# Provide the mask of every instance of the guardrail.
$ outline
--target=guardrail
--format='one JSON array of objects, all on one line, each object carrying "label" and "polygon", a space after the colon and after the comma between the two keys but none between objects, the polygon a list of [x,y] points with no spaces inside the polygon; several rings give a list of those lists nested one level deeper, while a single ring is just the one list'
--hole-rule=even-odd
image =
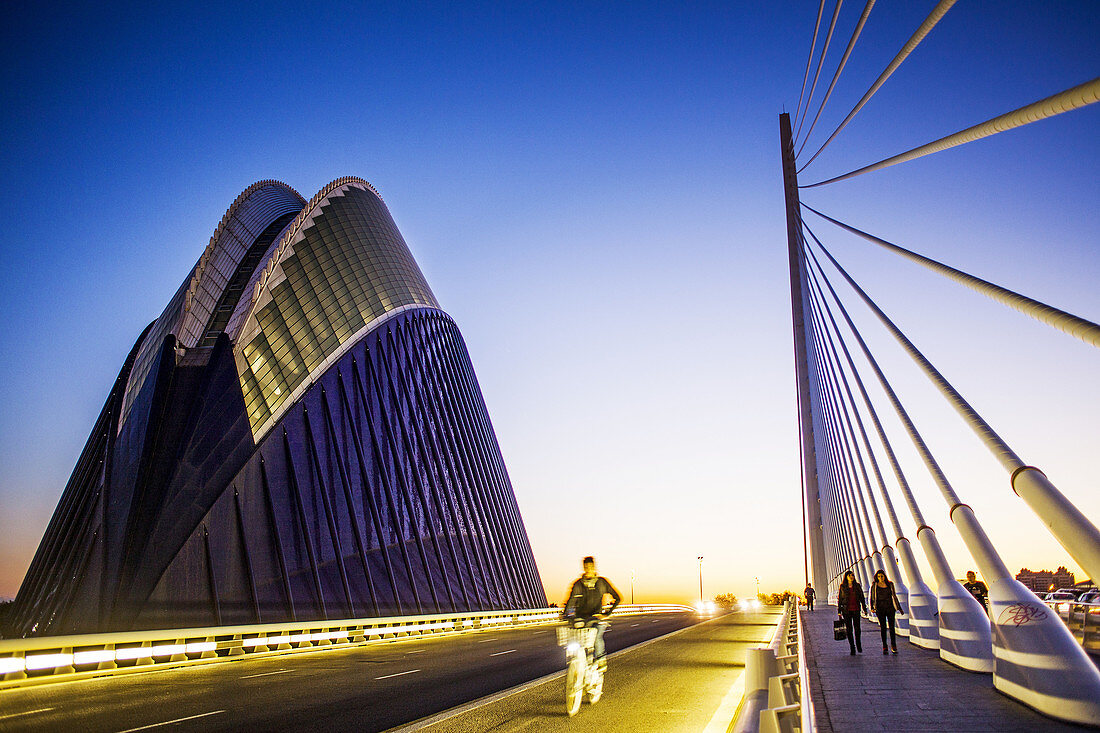
[{"label": "guardrail", "polygon": [[1100,652],[1100,603],[1083,603],[1067,601],[1046,601],[1046,605],[1052,609],[1065,623],[1075,638],[1088,652]]},{"label": "guardrail", "polygon": [[817,733],[812,701],[807,693],[809,686],[802,631],[796,603],[788,601],[769,647],[747,650],[745,668],[745,696],[732,729],[735,733],[792,733],[797,730],[806,733]]},{"label": "guardrail", "polygon": [[[562,612],[561,608],[547,608],[465,613],[177,629],[0,640],[0,689],[119,673],[156,670],[253,656],[293,653],[339,646],[350,646],[419,637],[449,635],[512,628],[557,622]],[[614,616],[633,614],[695,612],[694,607],[677,604],[636,604],[618,606]]]}]

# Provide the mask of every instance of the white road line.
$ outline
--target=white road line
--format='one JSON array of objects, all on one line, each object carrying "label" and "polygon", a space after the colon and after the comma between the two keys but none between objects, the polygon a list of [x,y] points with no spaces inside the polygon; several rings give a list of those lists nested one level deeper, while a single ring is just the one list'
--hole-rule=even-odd
[{"label": "white road line", "polygon": [[291,672],[293,670],[287,669],[283,669],[274,671],[254,674],[243,676],[239,679],[244,679],[260,677],[274,675]]},{"label": "white road line", "polygon": [[476,643],[484,643],[494,641],[498,639],[494,637],[487,639],[480,640]]},{"label": "white road line", "polygon": [[631,625],[631,627],[635,627],[640,625],[639,623],[635,623]]},{"label": "white road line", "polygon": [[508,650],[494,653],[488,655],[492,657],[512,653],[518,650],[515,649],[510,649],[512,650]]},{"label": "white road line", "polygon": [[395,677],[401,676],[414,673],[421,671],[420,669],[415,669],[402,672],[386,675],[380,677],[376,677],[375,680],[380,680]]},{"label": "white road line", "polygon": [[418,649],[416,650],[412,650],[405,653],[407,654],[411,654],[422,653],[426,651],[425,649]]},{"label": "white road line", "polygon": [[180,718],[133,728],[127,729],[118,733],[132,733],[136,731],[140,731],[162,726],[170,725],[190,720],[201,718],[227,712],[224,710],[218,710]]},{"label": "white road line", "polygon": [[[441,722],[535,687],[565,677],[565,670],[550,673],[542,677],[496,693],[475,700],[465,704],[413,722],[398,728],[391,729],[388,733],[413,733],[423,730]],[[607,655],[609,659],[635,651],[655,643],[683,633],[697,627],[717,620],[722,617],[717,617],[684,627]]]},{"label": "white road line", "polygon": [[46,708],[38,709],[16,713],[0,715],[0,720],[4,720],[13,718],[23,716],[50,711],[56,709],[53,707],[48,707]]},{"label": "white road line", "polygon": [[724,733],[730,726],[744,697],[746,680],[744,670],[738,676],[719,704],[703,733]]}]

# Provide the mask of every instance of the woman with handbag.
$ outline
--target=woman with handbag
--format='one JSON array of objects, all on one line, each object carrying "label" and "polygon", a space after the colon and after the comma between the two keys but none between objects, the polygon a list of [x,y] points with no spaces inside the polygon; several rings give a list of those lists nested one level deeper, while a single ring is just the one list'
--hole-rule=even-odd
[{"label": "woman with handbag", "polygon": [[884,571],[880,569],[875,574],[871,592],[871,611],[877,615],[879,622],[884,655],[888,653],[887,646],[887,628],[889,629],[890,647],[893,654],[897,654],[896,635],[896,611],[904,613],[895,591],[894,584],[888,580]]},{"label": "woman with handbag", "polygon": [[849,570],[844,575],[838,594],[838,612],[845,625],[850,648],[850,654],[862,653],[860,609],[866,612],[867,608],[863,591],[861,586],[856,579],[853,571]]}]

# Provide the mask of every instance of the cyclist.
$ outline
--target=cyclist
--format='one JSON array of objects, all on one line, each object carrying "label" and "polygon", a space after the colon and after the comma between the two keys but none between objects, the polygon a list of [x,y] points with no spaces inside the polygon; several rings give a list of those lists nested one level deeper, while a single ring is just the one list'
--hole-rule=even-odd
[{"label": "cyclist", "polygon": [[[596,630],[594,645],[594,655],[601,673],[606,667],[605,652],[603,636],[606,625],[604,621],[621,601],[621,595],[607,579],[596,574],[596,561],[591,555],[582,560],[583,573],[572,585],[564,610],[564,616],[568,619],[576,618],[584,621],[586,625],[594,623]],[[610,606],[605,606],[605,599],[609,595],[612,600]]]}]

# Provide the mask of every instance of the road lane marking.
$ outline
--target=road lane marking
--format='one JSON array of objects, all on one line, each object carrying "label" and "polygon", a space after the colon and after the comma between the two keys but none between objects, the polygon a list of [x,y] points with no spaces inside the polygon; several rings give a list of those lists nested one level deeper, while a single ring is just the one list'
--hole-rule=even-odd
[{"label": "road lane marking", "polygon": [[746,683],[744,670],[742,670],[719,704],[703,733],[724,733],[731,724],[744,697]]},{"label": "road lane marking", "polygon": [[240,679],[244,679],[260,677],[273,675],[291,672],[293,670],[287,669],[273,671],[242,676]]},{"label": "road lane marking", "polygon": [[118,732],[121,733],[133,733],[136,731],[140,731],[162,726],[170,725],[190,720],[201,718],[227,712],[224,710],[217,710],[204,713],[152,724],[128,729]]},{"label": "road lane marking", "polygon": [[56,709],[53,707],[48,707],[46,708],[38,709],[10,714],[0,715],[0,720],[4,720],[13,718],[23,716],[50,711]]},{"label": "road lane marking", "polygon": [[476,643],[484,643],[494,641],[498,639],[494,637],[487,639],[480,640]]},{"label": "road lane marking", "polygon": [[386,675],[380,677],[376,677],[375,680],[380,680],[395,677],[401,676],[414,673],[421,671],[420,669],[415,669],[402,672]]},{"label": "road lane marking", "polygon": [[[533,688],[565,677],[566,672],[561,670],[499,692],[491,694],[462,705],[390,730],[389,733],[418,733],[436,724]],[[692,629],[719,620],[720,615],[706,621],[698,622],[606,655],[610,659],[635,651],[655,643],[686,632]]]},{"label": "road lane marking", "polygon": [[518,650],[515,649],[510,649],[512,650],[509,650],[493,653],[488,656],[494,657],[492,656],[498,656],[511,653],[512,653]]},{"label": "road lane marking", "polygon": [[639,623],[635,623],[631,625],[631,627],[635,627],[640,625]]},{"label": "road lane marking", "polygon": [[422,653],[426,651],[425,649],[420,649],[416,650],[412,650],[405,653],[407,654],[411,654]]}]

